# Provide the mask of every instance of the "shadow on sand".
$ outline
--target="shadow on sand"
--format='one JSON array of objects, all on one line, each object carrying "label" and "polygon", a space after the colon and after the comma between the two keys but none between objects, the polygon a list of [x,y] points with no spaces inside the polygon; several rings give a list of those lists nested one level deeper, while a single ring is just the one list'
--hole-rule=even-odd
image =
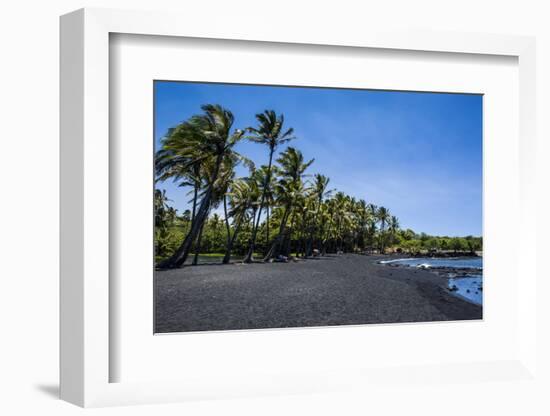
[{"label": "shadow on sand", "polygon": [[[223,266],[234,265],[257,264],[270,264],[270,262],[265,262],[262,260],[255,260],[249,263],[245,263],[242,261],[238,260],[236,261],[232,261],[228,264],[224,264],[220,262],[202,262],[195,265],[189,264],[185,264],[182,268],[194,267],[209,266]],[[273,263],[293,264],[302,262],[303,261],[308,261],[313,260],[317,261],[326,260],[335,260],[338,256],[328,256],[310,257],[304,258],[300,257],[295,260],[281,261],[273,261]]]},{"label": "shadow on sand", "polygon": [[[202,262],[195,265],[191,264],[185,264],[178,269],[186,269],[191,267],[212,266],[225,266],[234,265],[257,264],[270,264],[270,262],[265,262],[262,260],[255,260],[250,263],[243,263],[240,259],[235,261],[231,261],[227,264],[221,263],[220,261]],[[305,258],[301,257],[296,258],[296,260],[290,260],[285,262],[281,261],[275,261],[272,263],[294,264],[312,260],[316,261],[335,260],[341,256],[335,255],[324,255],[326,256],[309,257]],[[166,271],[171,269],[167,269],[155,268],[156,271]]]}]

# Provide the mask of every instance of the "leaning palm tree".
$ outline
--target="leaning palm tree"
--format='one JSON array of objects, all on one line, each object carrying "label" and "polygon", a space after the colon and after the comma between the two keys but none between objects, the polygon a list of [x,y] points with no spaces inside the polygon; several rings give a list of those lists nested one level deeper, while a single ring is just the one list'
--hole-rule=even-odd
[{"label": "leaning palm tree", "polygon": [[206,160],[213,164],[206,181],[206,185],[201,197],[200,204],[196,214],[195,220],[181,245],[171,257],[159,264],[159,268],[170,268],[179,267],[185,263],[193,243],[196,239],[209,213],[215,188],[224,159],[232,155],[238,157],[239,155],[232,148],[244,137],[244,130],[232,130],[234,117],[231,112],[218,105],[202,105],[203,114],[193,116],[187,121],[188,128],[192,130],[191,140],[194,150],[191,161],[198,164]]},{"label": "leaning palm tree", "polygon": [[283,212],[278,234],[274,240],[264,259],[266,261],[279,255],[283,240],[286,236],[287,229],[287,222],[297,199],[303,192],[303,178],[305,171],[314,161],[314,159],[305,162],[303,155],[300,151],[292,147],[288,147],[277,160],[280,166],[279,168],[280,178],[277,183],[275,191],[277,203],[283,208]]},{"label": "leaning palm tree", "polygon": [[253,255],[256,241],[256,237],[260,222],[261,215],[263,207],[266,201],[267,196],[270,191],[269,186],[271,182],[272,166],[273,157],[276,150],[279,146],[293,139],[293,129],[290,128],[283,132],[284,118],[282,114],[278,116],[273,110],[265,110],[264,112],[256,115],[258,123],[258,128],[250,128],[246,129],[252,134],[247,138],[254,142],[267,145],[269,149],[269,156],[266,175],[256,221],[253,225],[250,246],[244,262],[249,262],[253,261]]}]

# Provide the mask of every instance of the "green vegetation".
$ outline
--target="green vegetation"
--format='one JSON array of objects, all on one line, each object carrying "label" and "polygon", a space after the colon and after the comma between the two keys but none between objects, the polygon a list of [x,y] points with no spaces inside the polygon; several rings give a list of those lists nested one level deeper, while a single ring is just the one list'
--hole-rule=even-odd
[{"label": "green vegetation", "polygon": [[412,254],[447,253],[451,255],[461,253],[471,254],[482,251],[483,242],[481,237],[468,236],[464,237],[430,236],[424,233],[418,234],[409,229],[405,230],[400,230],[397,235],[397,239],[394,243],[395,250],[402,251]]},{"label": "green vegetation", "polygon": [[[399,220],[385,207],[372,204],[329,188],[330,178],[318,173],[310,175],[314,159],[307,160],[297,147],[289,147],[277,154],[278,147],[294,139],[293,129],[284,127],[284,117],[270,110],[256,115],[258,126],[241,129],[233,129],[234,118],[231,112],[218,105],[204,105],[201,113],[169,130],[161,142],[161,148],[157,151],[155,165],[157,181],[173,180],[190,194],[191,209],[178,216],[163,191],[155,189],[155,254],[158,267],[163,268],[181,267],[193,253],[193,264],[197,264],[199,256],[223,257],[221,262],[229,263],[233,255],[247,262],[262,258],[265,262],[292,254],[305,257],[340,252],[375,252],[402,251],[413,254],[442,252],[447,253],[473,253],[482,249],[482,238],[472,237],[458,238],[430,236],[400,229]],[[240,140],[248,140],[266,146],[268,164],[259,167],[233,149]],[[249,176],[236,178],[235,169],[240,163],[249,169]],[[223,207],[223,217],[211,211]]]}]

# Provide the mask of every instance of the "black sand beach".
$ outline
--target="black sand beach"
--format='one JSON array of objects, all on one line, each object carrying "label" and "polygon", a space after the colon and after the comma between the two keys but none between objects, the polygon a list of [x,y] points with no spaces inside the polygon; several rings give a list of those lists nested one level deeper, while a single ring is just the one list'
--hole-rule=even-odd
[{"label": "black sand beach", "polygon": [[376,262],[384,257],[347,254],[338,256],[334,255],[295,262],[265,264],[261,263],[224,265],[212,264],[155,272],[155,333],[220,330],[299,327],[360,324],[482,319],[482,307],[453,296],[446,290],[446,279],[430,271],[408,268],[384,266]]}]

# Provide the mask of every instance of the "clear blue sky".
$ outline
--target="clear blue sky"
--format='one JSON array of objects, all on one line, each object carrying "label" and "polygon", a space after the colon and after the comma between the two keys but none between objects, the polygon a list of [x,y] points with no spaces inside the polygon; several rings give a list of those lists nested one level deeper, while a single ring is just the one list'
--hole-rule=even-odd
[{"label": "clear blue sky", "polygon": [[[330,186],[357,198],[385,206],[399,218],[402,227],[434,235],[448,235],[453,236],[482,235],[482,96],[478,95],[284,87],[249,86],[226,84],[211,84],[156,81],[155,86],[155,137],[157,150],[160,139],[169,128],[200,112],[200,105],[207,103],[219,104],[231,110],[235,117],[235,129],[256,125],[255,114],[269,108],[284,114],[286,127],[294,127],[296,138],[289,145],[299,148],[307,159],[315,158],[315,162],[309,169],[309,173],[321,173],[330,177]],[[180,213],[189,206],[185,188],[179,188],[171,182],[164,182],[156,186],[167,191],[168,196]],[[236,149],[259,165],[267,163],[267,146],[243,141]],[[247,173],[243,167],[237,173],[243,176]]]}]

